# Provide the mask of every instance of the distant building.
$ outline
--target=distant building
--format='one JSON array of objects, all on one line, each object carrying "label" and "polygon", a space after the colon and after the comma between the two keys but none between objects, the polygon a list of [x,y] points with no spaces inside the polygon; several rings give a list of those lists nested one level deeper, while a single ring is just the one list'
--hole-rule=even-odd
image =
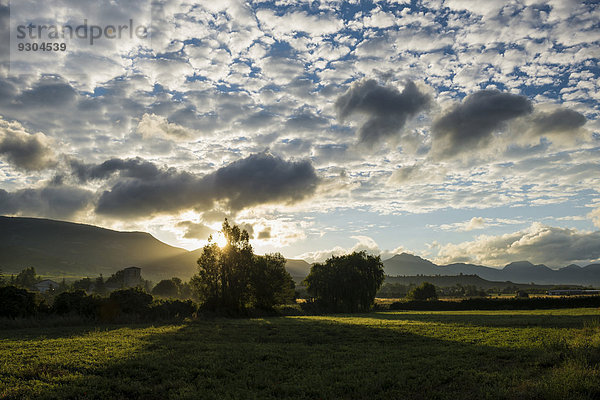
[{"label": "distant building", "polygon": [[56,290],[59,286],[59,284],[51,280],[47,279],[34,284],[34,288],[41,293],[45,293],[49,291],[50,290]]},{"label": "distant building", "polygon": [[136,287],[142,283],[141,276],[141,268],[133,266],[123,269],[124,274],[123,278],[124,282],[123,282],[125,287]]}]

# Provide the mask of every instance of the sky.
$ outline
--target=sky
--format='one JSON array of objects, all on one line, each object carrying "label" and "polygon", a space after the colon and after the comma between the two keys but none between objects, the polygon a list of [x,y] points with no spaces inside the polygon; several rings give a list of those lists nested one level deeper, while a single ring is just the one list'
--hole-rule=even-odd
[{"label": "sky", "polygon": [[[192,250],[203,246],[226,218],[248,230],[256,253],[281,252],[284,256],[313,262],[359,249],[386,257],[406,251],[439,263],[468,262],[498,267],[520,259],[555,267],[576,263],[581,265],[600,260],[600,136],[599,109],[600,7],[595,1],[533,0],[472,2],[464,0],[378,1],[201,1],[165,0],[151,6],[150,1],[24,0],[11,4],[0,0],[0,27],[5,37],[0,46],[0,215],[41,217],[86,223],[114,229],[147,231],[166,243]],[[18,50],[19,43],[43,43],[39,37],[67,47],[48,51]],[[86,38],[64,37],[64,25],[75,28],[87,23]],[[51,29],[36,31],[42,24],[62,28],[60,37],[50,35]],[[136,22],[114,39],[117,26]],[[102,31],[92,42],[93,25]]]}]

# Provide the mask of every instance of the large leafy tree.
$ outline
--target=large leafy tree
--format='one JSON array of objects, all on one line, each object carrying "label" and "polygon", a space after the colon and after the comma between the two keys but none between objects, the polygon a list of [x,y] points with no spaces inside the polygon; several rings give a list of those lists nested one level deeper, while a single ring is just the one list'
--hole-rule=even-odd
[{"label": "large leafy tree", "polygon": [[222,247],[218,246],[211,236],[198,261],[198,273],[192,280],[201,301],[207,309],[240,312],[249,307],[270,308],[289,299],[289,289],[293,282],[285,269],[285,259],[279,255],[255,256],[252,247],[249,242],[249,235],[247,231],[241,229],[225,220],[221,232],[226,240],[226,244]]},{"label": "large leafy tree", "polygon": [[295,286],[292,278],[285,268],[286,260],[281,254],[268,254],[264,256],[255,256],[250,278],[252,301],[255,307],[263,309],[272,309],[275,305],[289,303],[294,300],[295,292]]},{"label": "large leafy tree", "polygon": [[376,293],[383,283],[384,277],[383,266],[379,257],[370,255],[363,251],[341,256],[333,256],[326,260],[324,264],[318,263],[313,265],[309,274],[304,281],[308,292],[317,302],[326,307],[337,311],[350,312],[366,311],[373,305]]}]

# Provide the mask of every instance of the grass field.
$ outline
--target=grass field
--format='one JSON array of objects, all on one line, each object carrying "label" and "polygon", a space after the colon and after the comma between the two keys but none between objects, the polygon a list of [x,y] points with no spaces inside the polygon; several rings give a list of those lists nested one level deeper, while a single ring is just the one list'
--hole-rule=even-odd
[{"label": "grass field", "polygon": [[151,326],[147,325],[12,329],[0,330],[0,399],[54,398],[230,399],[339,399],[557,399],[600,398],[600,312],[596,309],[572,309],[568,310],[464,312],[382,312],[358,315],[200,320],[178,325]]}]

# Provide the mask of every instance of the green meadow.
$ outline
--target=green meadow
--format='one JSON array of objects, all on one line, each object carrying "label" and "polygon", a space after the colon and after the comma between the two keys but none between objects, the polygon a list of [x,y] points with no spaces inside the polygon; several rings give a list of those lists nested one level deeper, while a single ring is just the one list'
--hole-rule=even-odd
[{"label": "green meadow", "polygon": [[0,399],[357,399],[600,399],[600,312],[596,309],[569,309],[532,311],[404,312],[377,312],[354,315],[305,316],[246,319],[200,319],[176,325],[112,325],[0,329]]}]

